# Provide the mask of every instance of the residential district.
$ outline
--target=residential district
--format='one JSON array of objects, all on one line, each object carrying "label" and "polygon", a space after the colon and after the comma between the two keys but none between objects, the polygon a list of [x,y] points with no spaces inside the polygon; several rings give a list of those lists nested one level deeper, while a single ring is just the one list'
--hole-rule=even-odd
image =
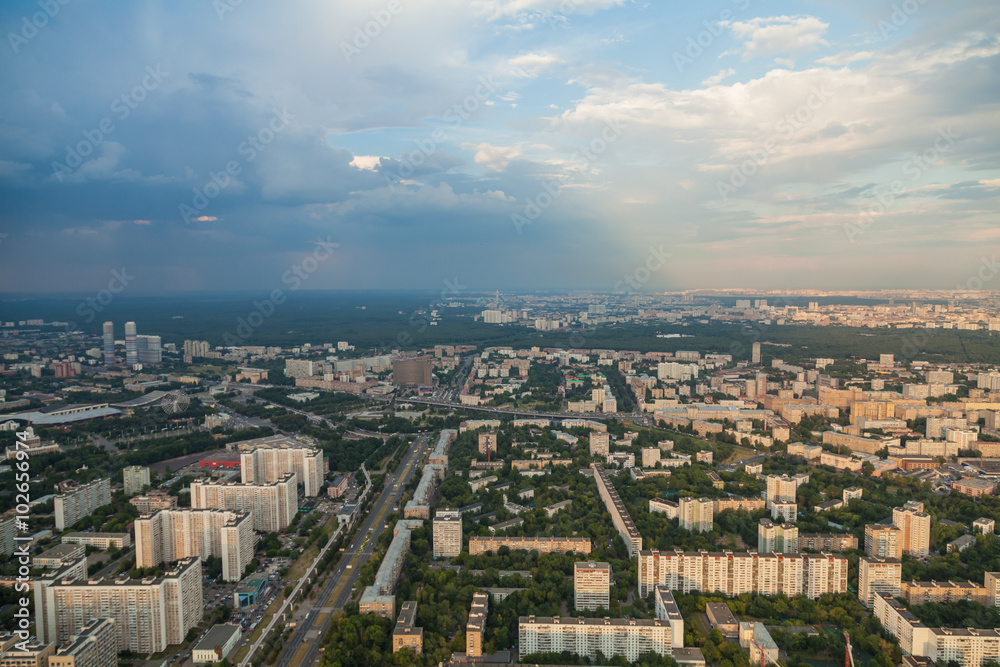
[{"label": "residential district", "polygon": [[[986,667],[1000,663],[1000,497],[1000,375],[995,364],[934,361],[887,351],[871,358],[823,358],[749,339],[744,353],[690,348],[656,352],[585,347],[437,345],[424,349],[361,350],[346,341],[294,346],[212,346],[196,339],[164,344],[158,335],[139,335],[136,322],[105,323],[101,337],[75,334],[34,319],[4,326],[0,429],[5,448],[0,584],[0,667],[111,667],[125,665],[591,664],[744,667],[755,664]],[[677,295],[696,318],[804,319],[818,325],[855,319],[899,327],[905,322],[995,331],[996,311],[895,305],[869,311],[811,305],[803,311],[746,300],[731,308],[697,306],[692,295]],[[482,312],[483,325],[521,322],[545,330],[550,317],[496,307]],[[610,317],[604,305],[576,314],[577,321]]]}]

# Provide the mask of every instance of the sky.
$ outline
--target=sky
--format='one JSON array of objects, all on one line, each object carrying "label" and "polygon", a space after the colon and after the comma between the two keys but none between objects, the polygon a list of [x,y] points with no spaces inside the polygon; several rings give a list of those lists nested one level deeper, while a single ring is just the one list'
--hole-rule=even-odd
[{"label": "sky", "polygon": [[[7,0],[0,13],[0,289],[7,292],[95,292],[113,285],[137,294],[180,291],[307,289],[626,289],[650,292],[705,288],[814,289],[957,288],[994,259],[1000,237],[1000,14],[993,0],[813,1],[726,0],[694,3],[611,0],[375,0],[277,3],[248,0],[170,0],[127,3],[77,0]],[[981,285],[1000,290],[999,268]]]}]

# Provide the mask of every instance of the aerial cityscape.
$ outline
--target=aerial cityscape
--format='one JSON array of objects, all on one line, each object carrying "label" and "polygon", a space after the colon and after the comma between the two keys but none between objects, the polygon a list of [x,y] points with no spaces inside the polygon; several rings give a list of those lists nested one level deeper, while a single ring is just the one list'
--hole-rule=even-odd
[{"label": "aerial cityscape", "polygon": [[111,4],[50,0],[3,2],[0,130],[0,667],[297,667],[525,665],[626,667],[1000,667],[1000,53],[1000,15],[995,2],[716,0],[686,5],[622,0],[365,0],[287,4],[216,0]]}]

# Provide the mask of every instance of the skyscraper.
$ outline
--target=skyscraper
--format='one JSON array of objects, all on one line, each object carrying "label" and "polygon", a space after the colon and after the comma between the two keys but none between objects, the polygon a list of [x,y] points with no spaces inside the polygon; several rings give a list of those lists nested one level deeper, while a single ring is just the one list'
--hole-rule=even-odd
[{"label": "skyscraper", "polygon": [[756,365],[761,363],[761,342],[754,342],[752,346],[752,356],[751,363]]},{"label": "skyscraper", "polygon": [[114,365],[114,326],[112,321],[106,321],[103,326],[103,337],[104,359],[105,365],[109,366]]},{"label": "skyscraper", "polygon": [[136,330],[136,326],[135,322],[126,322],[125,325],[126,363],[130,365],[139,363]]},{"label": "skyscraper", "polygon": [[162,354],[161,337],[153,335],[136,335],[136,341],[137,357],[139,363],[158,364],[162,363]]}]

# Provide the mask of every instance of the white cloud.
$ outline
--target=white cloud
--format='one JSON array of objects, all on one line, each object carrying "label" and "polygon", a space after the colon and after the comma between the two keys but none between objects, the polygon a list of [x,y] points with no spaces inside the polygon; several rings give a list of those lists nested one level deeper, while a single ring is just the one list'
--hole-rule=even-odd
[{"label": "white cloud", "polygon": [[521,148],[517,146],[496,146],[485,142],[478,144],[464,143],[461,147],[466,150],[475,150],[474,160],[476,164],[483,166],[492,171],[500,172],[505,170],[511,161],[523,154]]},{"label": "white cloud", "polygon": [[537,76],[540,72],[554,65],[565,63],[562,59],[548,52],[539,52],[535,53],[524,53],[510,59],[508,63],[511,67],[515,75],[525,78],[529,78]]},{"label": "white cloud", "polygon": [[776,17],[759,17],[743,22],[723,22],[722,25],[728,25],[736,38],[745,40],[742,48],[743,60],[747,61],[755,57],[776,54],[790,54],[807,52],[829,44],[822,38],[829,25],[817,18],[810,16],[780,16]]},{"label": "white cloud", "polygon": [[376,171],[380,165],[382,158],[378,156],[356,155],[349,164],[360,170]]},{"label": "white cloud", "polygon": [[712,86],[717,84],[736,73],[735,69],[731,68],[721,70],[716,74],[709,77],[702,81],[702,86]]}]

